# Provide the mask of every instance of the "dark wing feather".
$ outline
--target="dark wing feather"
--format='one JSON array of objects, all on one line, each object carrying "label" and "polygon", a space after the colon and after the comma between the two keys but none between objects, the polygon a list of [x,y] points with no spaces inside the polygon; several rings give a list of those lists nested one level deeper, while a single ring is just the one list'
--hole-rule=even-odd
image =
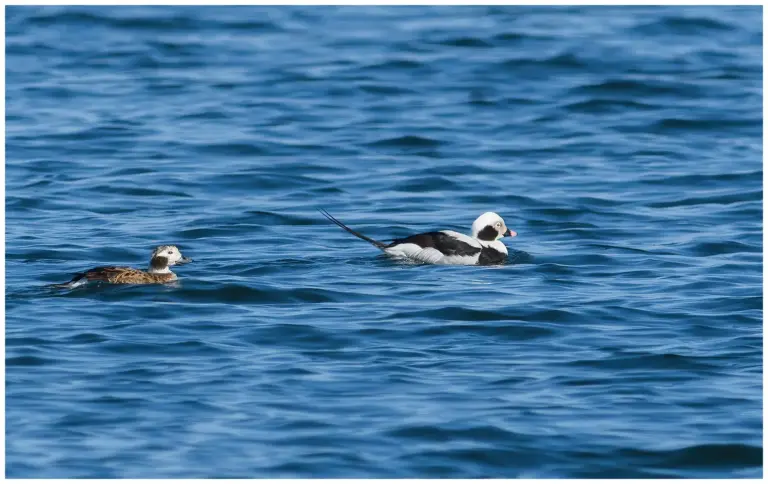
[{"label": "dark wing feather", "polygon": [[415,235],[400,239],[396,239],[388,246],[391,247],[401,244],[415,244],[423,248],[433,248],[439,251],[446,256],[471,256],[481,252],[481,249],[442,232],[429,232]]}]

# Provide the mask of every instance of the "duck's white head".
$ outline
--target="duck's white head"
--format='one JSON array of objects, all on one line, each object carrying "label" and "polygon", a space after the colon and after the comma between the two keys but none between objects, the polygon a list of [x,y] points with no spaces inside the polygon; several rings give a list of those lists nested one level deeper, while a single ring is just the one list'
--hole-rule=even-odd
[{"label": "duck's white head", "polygon": [[515,237],[517,233],[508,229],[505,224],[504,220],[497,214],[493,212],[486,212],[477,218],[472,225],[472,237],[482,241],[492,242],[506,236]]},{"label": "duck's white head", "polygon": [[159,246],[153,251],[150,262],[150,272],[169,272],[168,266],[185,264],[192,261],[192,259],[183,256],[177,247],[172,245],[162,245],[164,246]]}]

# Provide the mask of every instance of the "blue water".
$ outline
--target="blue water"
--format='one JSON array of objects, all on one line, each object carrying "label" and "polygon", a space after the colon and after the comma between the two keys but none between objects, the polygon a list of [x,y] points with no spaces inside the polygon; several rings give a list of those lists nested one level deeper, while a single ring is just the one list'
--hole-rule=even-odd
[{"label": "blue water", "polygon": [[[9,7],[6,11],[6,472],[9,477],[752,477],[762,476],[762,10],[758,7],[187,8],[179,7]],[[423,266],[395,262],[326,221],[315,209],[321,207],[378,240],[438,229],[466,231],[480,212],[497,211],[520,236],[509,241],[511,263],[497,267]],[[179,268],[180,284],[162,287],[104,287],[59,292],[45,287],[98,264],[146,265],[153,245],[175,243],[196,262]]]}]

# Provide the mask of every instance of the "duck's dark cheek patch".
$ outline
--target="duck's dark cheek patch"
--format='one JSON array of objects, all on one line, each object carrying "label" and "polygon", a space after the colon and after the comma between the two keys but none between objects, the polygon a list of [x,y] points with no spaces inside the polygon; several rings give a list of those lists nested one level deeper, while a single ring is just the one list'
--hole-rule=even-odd
[{"label": "duck's dark cheek patch", "polygon": [[152,258],[150,262],[150,266],[154,269],[158,270],[167,267],[168,263],[168,259],[165,257],[157,256],[153,258]]},{"label": "duck's dark cheek patch", "polygon": [[496,229],[492,226],[485,226],[478,234],[478,239],[486,241],[494,241],[498,237],[498,233]]}]

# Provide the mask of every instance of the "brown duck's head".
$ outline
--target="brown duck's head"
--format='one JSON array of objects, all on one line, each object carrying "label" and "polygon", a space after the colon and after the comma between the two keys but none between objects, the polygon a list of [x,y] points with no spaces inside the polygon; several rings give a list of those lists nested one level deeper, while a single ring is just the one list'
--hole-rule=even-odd
[{"label": "brown duck's head", "polygon": [[150,269],[154,271],[161,271],[166,270],[169,266],[186,264],[187,263],[192,262],[192,259],[183,256],[177,247],[172,245],[162,245],[164,246],[159,246],[153,251],[150,262]]}]

